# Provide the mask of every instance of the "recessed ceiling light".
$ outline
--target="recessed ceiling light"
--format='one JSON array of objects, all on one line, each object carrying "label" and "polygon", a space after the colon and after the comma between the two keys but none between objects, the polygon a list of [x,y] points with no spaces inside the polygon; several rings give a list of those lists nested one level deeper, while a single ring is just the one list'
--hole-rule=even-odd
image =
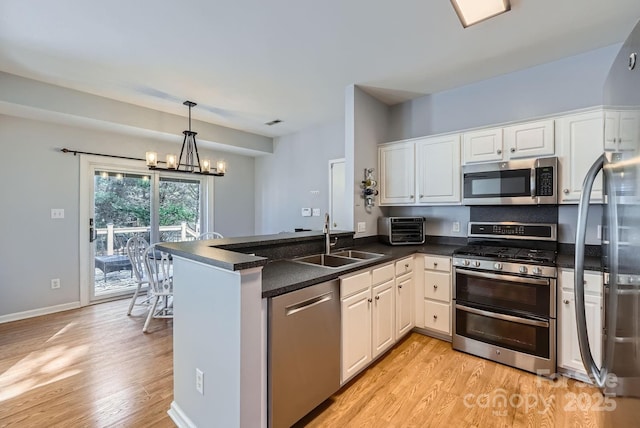
[{"label": "recessed ceiling light", "polygon": [[451,2],[462,23],[463,27],[467,27],[498,15],[510,10],[510,4],[509,0],[451,0]]},{"label": "recessed ceiling light", "polygon": [[273,120],[269,122],[265,123],[265,125],[270,126],[272,126],[282,122],[282,120],[278,119],[274,119],[276,120]]}]

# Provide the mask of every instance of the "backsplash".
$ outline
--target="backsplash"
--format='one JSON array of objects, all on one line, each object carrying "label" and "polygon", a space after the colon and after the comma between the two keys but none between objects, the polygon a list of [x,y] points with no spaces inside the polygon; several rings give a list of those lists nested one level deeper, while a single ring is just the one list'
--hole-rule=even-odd
[{"label": "backsplash", "polygon": [[[556,206],[505,206],[495,207],[441,206],[419,207],[383,207],[386,216],[422,216],[426,218],[425,234],[429,236],[467,237],[468,223],[472,217],[477,218],[488,215],[490,211],[498,216],[497,221],[522,221],[547,222],[558,221],[558,242],[563,243],[574,243],[575,239],[577,216],[578,210],[576,205],[560,205]],[[600,240],[597,235],[598,227],[601,223],[602,205],[591,205],[588,217],[586,243],[590,245],[600,245]],[[460,232],[452,232],[454,222],[460,222]]]}]

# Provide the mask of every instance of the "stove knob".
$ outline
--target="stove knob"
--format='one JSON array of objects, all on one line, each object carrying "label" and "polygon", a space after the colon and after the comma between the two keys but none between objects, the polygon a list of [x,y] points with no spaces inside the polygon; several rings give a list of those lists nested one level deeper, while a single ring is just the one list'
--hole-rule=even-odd
[{"label": "stove knob", "polygon": [[526,266],[522,266],[519,268],[519,272],[525,274],[528,272],[528,268]]},{"label": "stove knob", "polygon": [[463,261],[463,265],[465,266],[469,266],[470,262],[470,261],[466,259]]},{"label": "stove knob", "polygon": [[541,275],[542,273],[542,269],[539,267],[535,267],[533,270],[533,274],[537,275]]},{"label": "stove knob", "polygon": [[497,263],[494,264],[494,268],[497,270],[501,270],[502,268],[502,263],[497,262]]},{"label": "stove knob", "polygon": [[474,265],[475,267],[479,267],[480,265],[480,261],[474,261]]}]

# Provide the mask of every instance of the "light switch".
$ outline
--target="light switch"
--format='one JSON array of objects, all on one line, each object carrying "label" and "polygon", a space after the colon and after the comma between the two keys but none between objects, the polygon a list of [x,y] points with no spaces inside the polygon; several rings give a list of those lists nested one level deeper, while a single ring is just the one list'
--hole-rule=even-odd
[{"label": "light switch", "polygon": [[63,219],[65,215],[64,213],[64,209],[51,209],[51,218],[54,219]]},{"label": "light switch", "polygon": [[366,222],[358,222],[357,225],[357,232],[365,232],[366,230]]},{"label": "light switch", "polygon": [[320,209],[318,208],[313,208],[313,216],[316,217],[320,216]]},{"label": "light switch", "polygon": [[460,232],[460,222],[456,221],[454,221],[452,225],[452,232]]},{"label": "light switch", "polygon": [[311,208],[302,208],[301,211],[301,215],[304,217],[311,217],[312,213]]}]

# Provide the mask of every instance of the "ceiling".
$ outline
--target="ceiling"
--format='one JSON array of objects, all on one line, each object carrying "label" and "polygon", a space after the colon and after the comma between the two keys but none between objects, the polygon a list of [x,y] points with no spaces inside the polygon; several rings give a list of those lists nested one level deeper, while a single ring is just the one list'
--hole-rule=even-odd
[{"label": "ceiling", "polygon": [[[267,136],[280,136],[343,117],[345,87],[355,83],[389,105],[425,94],[437,92],[623,41],[640,16],[640,0],[511,0],[512,11],[463,30],[449,0],[411,0],[391,1],[369,0],[224,0],[145,1],[117,0],[102,2],[79,0],[1,0],[0,5],[0,70],[26,77],[170,113],[187,115],[182,102],[188,98],[200,104],[193,111],[193,118]],[[270,127],[264,123],[279,118],[283,123]]]}]

